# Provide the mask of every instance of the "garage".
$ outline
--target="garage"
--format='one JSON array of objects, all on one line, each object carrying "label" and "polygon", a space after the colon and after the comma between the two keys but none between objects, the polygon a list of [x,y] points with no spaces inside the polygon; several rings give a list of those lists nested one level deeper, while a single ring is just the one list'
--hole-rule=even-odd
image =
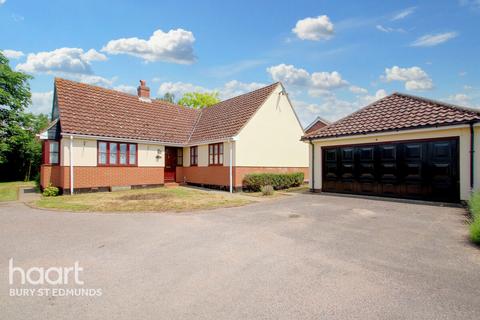
[{"label": "garage", "polygon": [[455,202],[459,200],[458,138],[423,141],[403,141],[388,143],[327,147],[323,149],[323,165],[322,190],[328,192],[354,193],[360,194]]},{"label": "garage", "polygon": [[314,192],[322,192],[365,195],[457,203],[469,200],[471,193],[480,188],[480,111],[429,99],[400,93],[393,93],[339,120],[303,136],[302,140],[310,145],[310,189]]}]

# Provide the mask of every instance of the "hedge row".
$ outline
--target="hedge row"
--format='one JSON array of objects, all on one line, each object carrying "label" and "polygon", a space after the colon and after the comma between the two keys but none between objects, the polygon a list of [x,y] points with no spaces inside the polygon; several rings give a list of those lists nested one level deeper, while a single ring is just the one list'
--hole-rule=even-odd
[{"label": "hedge row", "polygon": [[264,186],[270,185],[276,190],[284,189],[292,187],[300,186],[304,180],[304,173],[300,172],[296,173],[279,174],[269,173],[264,173],[248,174],[244,177],[243,184],[244,188],[247,190],[256,192],[261,190],[261,187]]}]

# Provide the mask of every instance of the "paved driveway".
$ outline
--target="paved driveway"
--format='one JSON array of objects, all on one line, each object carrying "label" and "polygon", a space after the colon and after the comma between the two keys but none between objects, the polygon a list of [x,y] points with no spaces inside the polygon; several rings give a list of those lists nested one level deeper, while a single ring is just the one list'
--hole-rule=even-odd
[{"label": "paved driveway", "polygon": [[[333,319],[480,319],[480,250],[468,244],[463,209],[307,194],[236,208],[186,214],[77,214],[34,210],[19,204],[0,205],[0,317],[4,319],[61,319],[66,318],[101,319],[169,319],[179,318],[214,319],[318,319],[323,317]],[[102,297],[9,297],[8,260],[12,256],[16,266],[71,266],[77,260],[84,269],[81,275],[86,288],[102,288]]]}]

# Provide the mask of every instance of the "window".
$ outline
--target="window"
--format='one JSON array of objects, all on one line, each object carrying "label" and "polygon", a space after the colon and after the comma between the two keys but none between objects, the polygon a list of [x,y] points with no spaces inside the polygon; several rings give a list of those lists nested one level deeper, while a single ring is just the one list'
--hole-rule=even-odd
[{"label": "window", "polygon": [[59,164],[59,142],[57,141],[49,141],[49,164]]},{"label": "window", "polygon": [[210,144],[209,147],[209,165],[222,165],[223,163],[223,143],[218,143],[216,144]]},{"label": "window", "polygon": [[190,147],[190,164],[191,166],[195,166],[198,165],[198,147],[196,146],[192,146],[194,147]]},{"label": "window", "polygon": [[136,165],[137,161],[137,145],[135,144],[98,141],[98,165],[109,166],[107,165],[116,166],[131,166]]},{"label": "window", "polygon": [[177,151],[177,166],[183,166],[183,148],[178,148]]}]

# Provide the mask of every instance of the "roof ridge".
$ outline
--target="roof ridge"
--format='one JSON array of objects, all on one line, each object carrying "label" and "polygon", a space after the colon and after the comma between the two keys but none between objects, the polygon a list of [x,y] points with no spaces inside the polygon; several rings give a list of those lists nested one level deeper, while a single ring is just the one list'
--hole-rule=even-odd
[{"label": "roof ridge", "polygon": [[445,102],[438,100],[423,97],[409,94],[400,92],[395,92],[391,95],[394,95],[415,99],[429,103],[437,104],[443,106],[455,109],[459,109],[457,110],[462,111],[472,112],[478,114],[480,114],[480,110],[477,110],[473,108],[458,105]]},{"label": "roof ridge", "polygon": [[196,130],[197,126],[200,121],[201,118],[203,114],[203,109],[205,108],[201,109],[193,126],[189,136],[187,140],[187,143],[190,142],[191,138]]},{"label": "roof ridge", "polygon": [[306,135],[304,136],[307,138],[311,136],[315,136],[317,133],[321,131],[337,124],[367,109],[370,107],[372,107],[376,104],[394,95],[396,93],[391,94],[384,97],[374,101],[359,109],[343,117],[338,120],[331,123],[313,132]]},{"label": "roof ridge", "polygon": [[249,92],[244,93],[221,101],[207,108],[211,108],[216,106],[220,104],[236,98],[255,93],[258,91],[268,88],[268,87],[280,84],[282,82],[276,81],[278,82],[272,83],[270,84],[254,90]]},{"label": "roof ridge", "polygon": [[[84,87],[96,88],[101,90],[131,97],[136,98],[138,98],[138,95],[132,94],[125,92],[113,89],[114,88],[107,88],[102,86],[91,84],[81,82],[68,79],[59,77],[55,77],[54,79],[55,83],[58,81],[62,81],[71,82]],[[155,102],[160,104],[164,104],[181,108],[186,109],[187,107],[157,98],[153,98],[155,99],[151,99],[151,102]]]}]

